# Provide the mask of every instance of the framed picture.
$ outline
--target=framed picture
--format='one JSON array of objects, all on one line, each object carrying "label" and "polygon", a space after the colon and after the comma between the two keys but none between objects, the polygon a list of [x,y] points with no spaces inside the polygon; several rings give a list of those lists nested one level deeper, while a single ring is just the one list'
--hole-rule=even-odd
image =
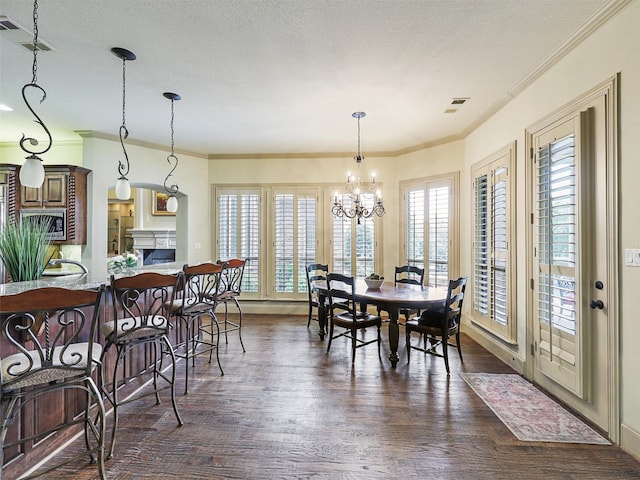
[{"label": "framed picture", "polygon": [[175,213],[167,211],[167,202],[169,197],[167,193],[152,191],[152,215],[170,215],[174,216]]}]

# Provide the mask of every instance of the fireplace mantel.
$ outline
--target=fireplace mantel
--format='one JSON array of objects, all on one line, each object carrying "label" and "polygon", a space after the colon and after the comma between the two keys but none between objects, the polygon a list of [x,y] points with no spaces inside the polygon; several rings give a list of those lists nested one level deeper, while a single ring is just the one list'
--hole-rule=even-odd
[{"label": "fireplace mantel", "polygon": [[176,230],[144,229],[131,229],[130,232],[133,238],[134,244],[134,249],[138,250],[149,249],[176,249]]}]

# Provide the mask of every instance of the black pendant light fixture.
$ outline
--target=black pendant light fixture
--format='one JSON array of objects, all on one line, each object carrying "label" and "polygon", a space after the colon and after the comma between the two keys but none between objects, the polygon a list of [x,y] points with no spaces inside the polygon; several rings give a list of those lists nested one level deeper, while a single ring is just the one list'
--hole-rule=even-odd
[{"label": "black pendant light fixture", "polygon": [[52,147],[52,138],[48,129],[44,123],[35,112],[29,103],[26,93],[28,89],[34,89],[38,90],[42,93],[41,104],[46,98],[46,92],[37,82],[37,56],[39,48],[38,43],[38,2],[35,0],[33,6],[33,38],[32,51],[33,55],[32,70],[32,79],[30,83],[26,84],[22,87],[22,97],[27,107],[36,118],[35,122],[42,127],[48,138],[46,147],[38,150],[33,149],[39,144],[38,140],[32,137],[27,137],[24,133],[19,143],[21,149],[28,154],[25,162],[20,169],[20,183],[24,186],[38,188],[42,186],[45,174],[42,159],[38,156],[47,152]]},{"label": "black pendant light fixture", "polygon": [[126,49],[118,47],[111,48],[113,54],[122,60],[122,123],[119,129],[119,136],[124,155],[125,163],[119,160],[118,167],[119,178],[116,183],[115,189],[116,197],[121,200],[126,200],[130,198],[131,194],[131,188],[127,176],[129,173],[130,165],[124,142],[129,133],[126,126],[125,108],[126,104],[126,61],[132,61],[136,59],[136,55],[132,52]]},{"label": "black pendant light fixture", "polygon": [[179,188],[177,184],[168,185],[169,177],[172,176],[178,165],[178,159],[174,152],[174,101],[180,100],[181,96],[175,93],[166,92],[162,95],[171,101],[171,115],[170,119],[171,137],[171,152],[167,157],[167,161],[172,167],[164,181],[164,188],[168,195],[168,198],[166,207],[168,212],[175,213],[178,207],[178,202],[176,196],[179,190]]}]

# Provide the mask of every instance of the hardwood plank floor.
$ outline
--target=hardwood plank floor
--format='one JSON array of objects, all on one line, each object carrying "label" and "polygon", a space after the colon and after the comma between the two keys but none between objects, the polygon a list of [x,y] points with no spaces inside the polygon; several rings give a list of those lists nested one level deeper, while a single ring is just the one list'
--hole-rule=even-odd
[{"label": "hardwood plank floor", "polygon": [[[358,350],[353,368],[350,359],[350,344],[343,338],[334,341],[330,353],[326,353],[327,340],[319,341],[316,322],[306,329],[306,317],[246,316],[243,331],[246,354],[241,348],[235,331],[219,352],[225,373],[222,377],[215,360],[209,365],[205,356],[199,357],[191,373],[189,395],[182,395],[185,363],[179,362],[178,403],[185,425],[178,428],[167,396],[161,405],[155,405],[152,397],[123,407],[114,458],[105,462],[109,479],[288,479],[299,478],[364,479],[596,479],[600,480],[640,478],[640,463],[614,446],[519,442],[459,376],[458,372],[514,373],[511,369],[467,337],[463,337],[464,364],[460,362],[456,351],[451,350],[451,376],[447,377],[442,359],[413,352],[410,366],[406,362],[406,352],[401,348],[397,369],[390,368],[385,326],[381,359],[374,344]],[[96,466],[76,462],[50,474],[46,478],[83,480],[98,478]],[[82,446],[79,440],[71,448]]]}]

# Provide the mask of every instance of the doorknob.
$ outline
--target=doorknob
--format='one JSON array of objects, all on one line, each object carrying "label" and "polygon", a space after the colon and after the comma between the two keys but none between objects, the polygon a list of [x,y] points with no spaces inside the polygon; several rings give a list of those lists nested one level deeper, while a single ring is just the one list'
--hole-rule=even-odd
[{"label": "doorknob", "polygon": [[594,309],[598,309],[602,310],[604,307],[604,303],[600,300],[591,300],[590,304],[590,308]]}]

